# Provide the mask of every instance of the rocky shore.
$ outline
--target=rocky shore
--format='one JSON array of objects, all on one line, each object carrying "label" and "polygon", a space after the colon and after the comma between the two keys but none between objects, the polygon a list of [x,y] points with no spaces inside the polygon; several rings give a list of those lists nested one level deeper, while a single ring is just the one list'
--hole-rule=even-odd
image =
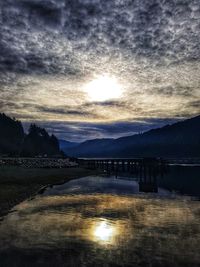
[{"label": "rocky shore", "polygon": [[3,158],[1,159],[0,160],[0,166],[19,166],[25,168],[63,168],[76,167],[79,165],[74,161],[72,161],[68,158],[64,159],[56,158]]}]

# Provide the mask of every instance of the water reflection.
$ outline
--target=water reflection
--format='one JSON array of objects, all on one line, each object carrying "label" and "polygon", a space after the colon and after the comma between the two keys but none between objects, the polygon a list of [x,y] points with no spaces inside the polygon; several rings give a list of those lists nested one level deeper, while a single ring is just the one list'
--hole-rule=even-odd
[{"label": "water reflection", "polygon": [[99,222],[98,222],[96,226],[95,227],[93,234],[94,234],[95,240],[99,241],[103,244],[108,242],[111,243],[114,237],[117,233],[116,227],[115,227],[111,224],[107,222],[109,221],[104,220]]},{"label": "water reflection", "polygon": [[55,195],[55,189],[53,194],[46,194],[42,196],[38,196],[33,200],[24,202],[17,206],[15,211],[9,214],[0,225],[0,252],[1,266],[92,266],[164,266],[171,267],[200,266],[200,208],[199,203],[185,198],[173,199],[154,197],[154,195],[125,195],[94,193],[74,194],[65,193]]}]

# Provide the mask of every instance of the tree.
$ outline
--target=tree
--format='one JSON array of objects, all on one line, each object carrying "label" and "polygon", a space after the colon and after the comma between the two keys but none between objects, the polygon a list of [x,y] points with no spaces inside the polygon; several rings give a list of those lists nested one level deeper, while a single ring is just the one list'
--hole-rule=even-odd
[{"label": "tree", "polygon": [[28,135],[25,138],[24,147],[23,145],[22,155],[27,156],[46,156],[44,155],[51,156],[60,154],[59,145],[57,138],[53,135],[49,136],[49,135],[45,129],[39,127],[34,124],[31,124],[30,126]]},{"label": "tree", "polygon": [[13,119],[7,116],[3,113],[2,115],[0,112],[0,154],[6,154],[10,156],[12,156],[19,155],[20,151],[24,138],[25,135],[24,132],[21,122],[15,119],[16,118]]}]

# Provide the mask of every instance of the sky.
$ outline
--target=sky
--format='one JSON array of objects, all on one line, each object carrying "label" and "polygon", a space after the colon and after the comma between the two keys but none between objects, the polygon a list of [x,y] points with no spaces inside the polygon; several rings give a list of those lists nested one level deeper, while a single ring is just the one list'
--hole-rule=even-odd
[{"label": "sky", "polygon": [[199,0],[26,0],[6,0],[0,2],[0,111],[21,120],[26,129],[32,121],[52,132],[62,139],[81,142],[87,139],[100,138],[115,138],[141,132],[180,120],[195,116],[200,114],[200,9]]}]

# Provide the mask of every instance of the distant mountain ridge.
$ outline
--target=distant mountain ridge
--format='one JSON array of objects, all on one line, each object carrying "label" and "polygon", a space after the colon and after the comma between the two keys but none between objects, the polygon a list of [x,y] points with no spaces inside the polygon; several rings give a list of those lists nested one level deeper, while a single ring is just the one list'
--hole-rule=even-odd
[{"label": "distant mountain ridge", "polygon": [[59,142],[60,149],[64,151],[68,149],[69,148],[75,147],[79,145],[80,143],[77,142],[73,142],[65,140],[60,139]]},{"label": "distant mountain ridge", "polygon": [[154,156],[159,157],[200,157],[200,116],[199,116],[169,125],[167,125],[161,128],[153,129],[142,134],[138,134],[126,137],[122,137],[117,139],[98,139],[86,141],[75,147],[68,149],[67,154],[71,156],[82,157],[150,157]]}]

